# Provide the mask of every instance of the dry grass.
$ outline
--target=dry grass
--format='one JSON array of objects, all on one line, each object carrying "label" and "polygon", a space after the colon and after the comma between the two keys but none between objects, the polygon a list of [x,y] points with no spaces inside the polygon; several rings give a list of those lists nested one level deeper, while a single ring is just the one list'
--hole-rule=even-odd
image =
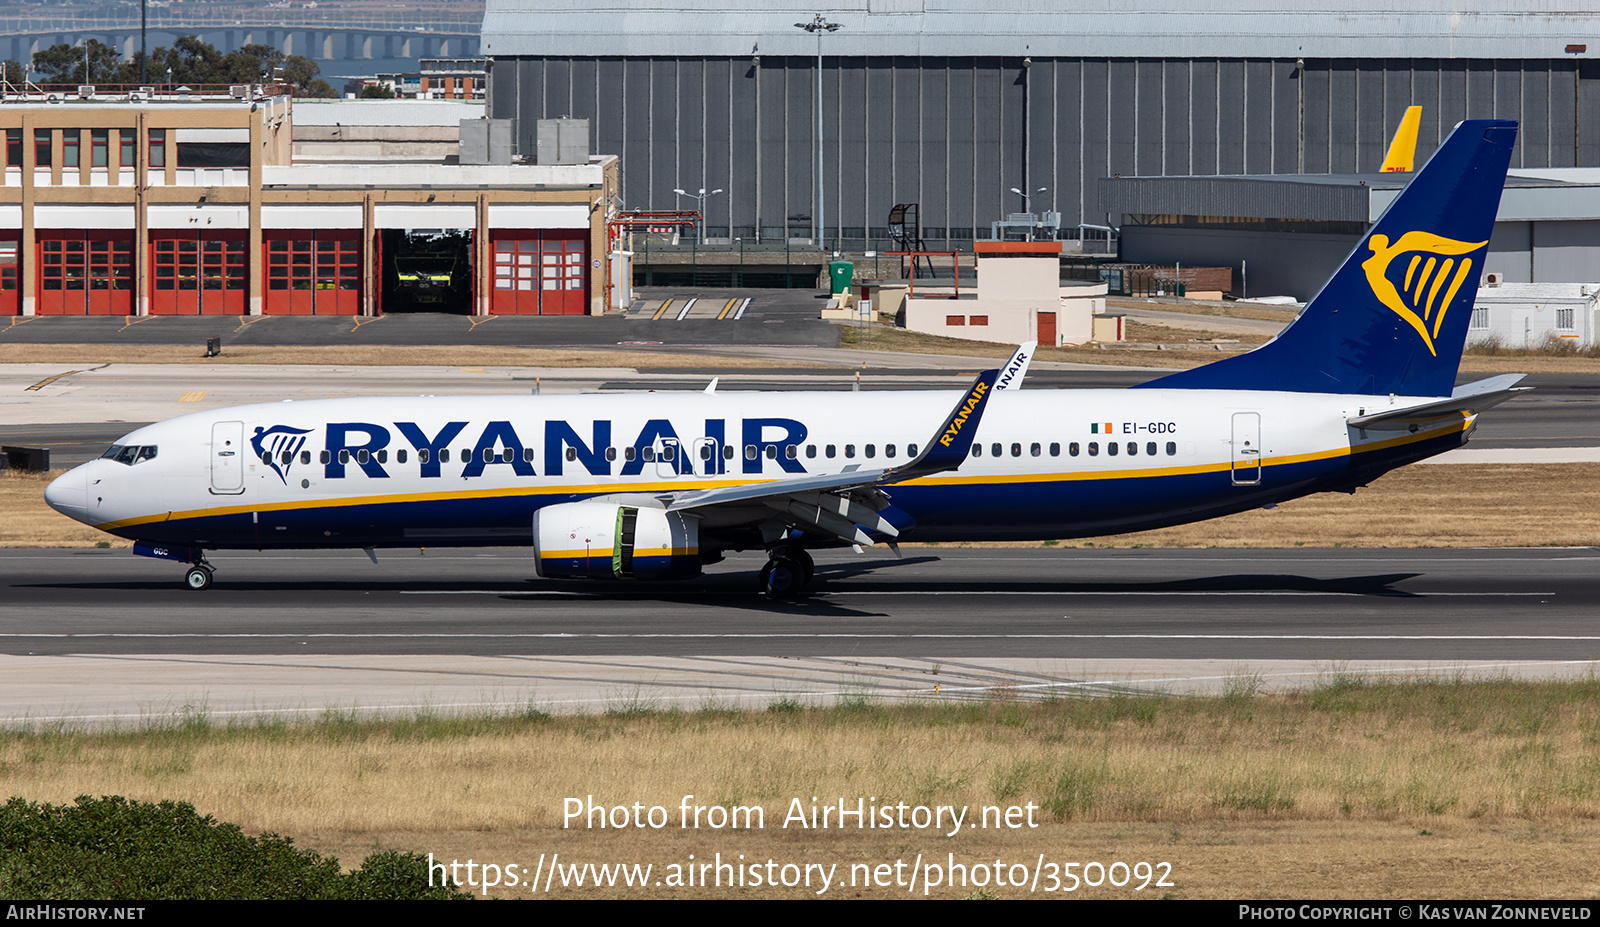
[{"label": "dry grass", "polygon": [[[1258,510],[1195,524],[1070,544],[1116,547],[1386,547],[1395,548],[1600,545],[1600,464],[1410,466],[1387,475],[1355,494],[1325,493],[1286,503],[1274,510]],[[62,470],[48,475],[0,474],[0,547],[83,547],[106,541],[119,548],[129,544],[54,513],[43,501],[44,486]],[[1038,541],[983,546],[1038,546]]]},{"label": "dry grass", "polygon": [[131,547],[132,543],[110,535],[61,515],[48,507],[42,497],[49,482],[66,471],[56,470],[47,474],[0,472],[0,547],[91,547],[98,546]]},{"label": "dry grass", "polygon": [[1384,548],[1600,546],[1600,463],[1568,464],[1425,465],[1408,467],[1389,473],[1355,494],[1323,493],[1288,502],[1272,510],[1255,510],[1211,521],[1084,542],[1066,541],[1061,543],[1101,547],[1193,547],[1254,548],[1329,547]]},{"label": "dry grass", "polygon": [[1291,321],[1300,313],[1298,308],[1277,308],[1269,306],[1239,303],[1191,303],[1163,300],[1148,300],[1108,297],[1106,303],[1108,308],[1152,309],[1159,311],[1233,318],[1285,322]]},{"label": "dry grass", "polygon": [[[955,858],[959,861],[1171,861],[1175,885],[1141,897],[1542,897],[1593,894],[1592,852],[1600,847],[1600,682],[1539,683],[1436,681],[1369,686],[1333,668],[1306,693],[1265,697],[1242,685],[1211,699],[1134,698],[893,706],[856,701],[823,711],[781,701],[769,711],[625,712],[592,717],[444,718],[362,723],[335,714],[314,725],[212,730],[190,719],[144,734],[14,733],[0,739],[0,787],[7,794],[60,803],[78,794],[121,794],[140,799],[179,798],[248,830],[292,833],[301,844],[352,859],[381,846],[534,866],[540,853],[560,852],[567,861],[669,863],[712,857],[849,864]],[[813,799],[966,806],[1034,806],[1035,828],[964,830],[951,838],[931,829],[825,832],[782,827],[794,798],[808,809]],[[590,797],[601,805],[662,805],[674,826],[662,829],[564,829],[564,799]],[[677,828],[678,809],[689,794],[693,804],[764,808],[765,828]],[[1534,883],[1509,878],[1523,870],[1539,873]],[[1135,897],[1128,889],[1087,894]]]},{"label": "dry grass", "polygon": [[[865,342],[860,329],[854,326],[840,326],[840,347],[875,351],[975,357],[992,357],[1003,361],[1014,352],[1016,346],[989,342],[970,341],[926,334],[885,326],[876,326],[872,329],[869,342]],[[1060,348],[1041,347],[1036,351],[1034,360],[1068,362],[1114,366],[1134,366],[1185,369],[1215,360],[1223,354],[1205,350],[1162,351],[1130,349],[1112,346],[1085,346]],[[1142,327],[1130,322],[1127,330],[1130,340],[1138,339],[1143,343],[1189,344],[1191,339],[1221,338],[1238,340],[1238,336],[1179,330],[1154,326]]]},{"label": "dry grass", "polygon": [[391,347],[369,346],[227,346],[221,355],[207,359],[197,347],[154,345],[0,344],[0,364],[62,364],[85,365],[116,363],[139,364],[375,366],[478,366],[659,369],[664,368],[722,369],[765,368],[816,368],[814,363],[672,352],[562,349],[459,345]]}]

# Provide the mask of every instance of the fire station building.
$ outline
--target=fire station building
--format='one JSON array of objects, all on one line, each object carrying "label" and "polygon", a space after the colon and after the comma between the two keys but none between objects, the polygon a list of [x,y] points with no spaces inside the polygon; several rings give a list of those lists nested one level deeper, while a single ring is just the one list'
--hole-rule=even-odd
[{"label": "fire station building", "polygon": [[[618,188],[616,157],[584,155],[565,164],[461,163],[462,157],[347,156],[311,162],[293,157],[293,100],[269,88],[235,87],[223,92],[136,90],[107,94],[85,86],[75,94],[32,93],[0,99],[0,126],[4,131],[4,177],[0,192],[0,315],[299,314],[371,315],[413,309],[471,314],[599,314],[605,302],[605,224]],[[391,135],[421,134],[415,101],[318,107],[325,135],[373,135],[372,127],[340,121],[339,113],[379,115]]]}]

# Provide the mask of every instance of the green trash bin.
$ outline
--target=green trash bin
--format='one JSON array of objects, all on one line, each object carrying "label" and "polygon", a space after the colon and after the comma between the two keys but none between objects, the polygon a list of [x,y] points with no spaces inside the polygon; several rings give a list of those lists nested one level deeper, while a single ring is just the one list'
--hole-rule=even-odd
[{"label": "green trash bin", "polygon": [[835,261],[829,263],[829,271],[831,284],[830,293],[835,296],[850,292],[852,284],[854,265],[847,261]]}]

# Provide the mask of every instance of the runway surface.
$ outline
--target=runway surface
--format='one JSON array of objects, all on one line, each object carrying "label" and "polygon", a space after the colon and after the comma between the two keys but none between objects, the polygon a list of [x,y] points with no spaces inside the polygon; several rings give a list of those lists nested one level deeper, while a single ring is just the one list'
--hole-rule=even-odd
[{"label": "runway surface", "polygon": [[1591,671],[1600,659],[1600,550],[1291,551],[983,550],[911,548],[900,562],[879,553],[823,552],[814,595],[779,603],[753,594],[757,556],[735,556],[698,582],[623,586],[538,580],[525,550],[382,552],[376,567],[358,553],[217,553],[218,583],[203,594],[180,587],[180,565],[135,558],[126,551],[0,550],[5,607],[0,625],[0,719],[144,720],[199,704],[212,714],[313,712],[336,706],[390,710],[528,705],[559,711],[631,704],[765,704],[781,698],[1026,696],[1091,691],[1216,691],[1243,676],[1274,686],[1310,684],[1333,673],[1569,676]]},{"label": "runway surface", "polygon": [[754,594],[757,555],[734,556],[700,580],[683,583],[610,584],[539,580],[526,549],[381,551],[376,567],[359,552],[216,552],[217,585],[205,593],[181,587],[182,565],[134,557],[127,550],[0,550],[6,613],[0,651],[16,654],[152,652],[245,653],[296,652],[342,654],[803,654],[1104,658],[1471,659],[1559,659],[1600,654],[1600,550],[1126,550],[954,549],[907,547],[903,561],[878,552],[821,552],[814,594],[778,602]]}]

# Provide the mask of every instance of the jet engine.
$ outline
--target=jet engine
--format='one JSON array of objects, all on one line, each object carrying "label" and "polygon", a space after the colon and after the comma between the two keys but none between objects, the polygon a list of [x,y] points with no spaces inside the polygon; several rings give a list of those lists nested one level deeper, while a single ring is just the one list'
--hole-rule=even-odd
[{"label": "jet engine", "polygon": [[547,506],[536,511],[532,523],[537,575],[546,578],[633,579],[654,580],[690,578],[702,574],[697,517],[646,506],[642,507],[599,501],[586,501]]}]

